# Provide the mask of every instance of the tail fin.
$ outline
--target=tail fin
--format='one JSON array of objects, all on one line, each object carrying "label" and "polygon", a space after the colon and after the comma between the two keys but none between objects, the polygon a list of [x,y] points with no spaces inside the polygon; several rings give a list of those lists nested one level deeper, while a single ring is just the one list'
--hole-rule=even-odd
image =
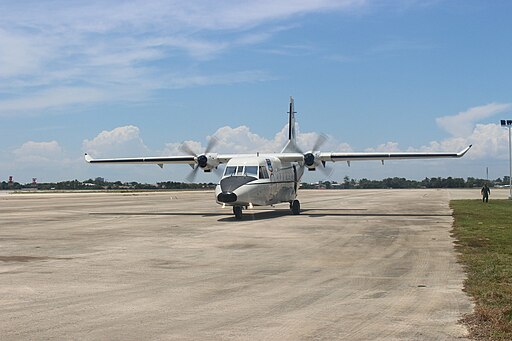
[{"label": "tail fin", "polygon": [[295,116],[296,112],[294,110],[294,100],[292,96],[290,96],[289,116],[288,131],[288,141],[284,148],[283,148],[282,152],[299,152],[299,149],[296,144],[296,137]]},{"label": "tail fin", "polygon": [[289,112],[289,140],[295,140],[296,136],[295,127],[295,114],[296,112],[294,110],[294,100],[292,96],[290,96],[290,108],[288,114]]}]

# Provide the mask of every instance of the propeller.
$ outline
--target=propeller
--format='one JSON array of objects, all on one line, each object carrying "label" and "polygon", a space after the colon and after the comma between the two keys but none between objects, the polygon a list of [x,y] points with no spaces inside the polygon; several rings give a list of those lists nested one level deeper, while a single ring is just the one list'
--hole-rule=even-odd
[{"label": "propeller", "polygon": [[198,155],[185,141],[179,147],[181,151],[191,156],[194,156],[196,160],[196,166],[192,166],[193,170],[188,174],[186,178],[188,182],[194,182],[197,175],[198,168],[203,168],[207,167],[208,163],[208,159],[207,154],[218,144],[219,140],[214,136],[210,136],[209,140],[205,150],[203,154]]},{"label": "propeller", "polygon": [[[315,165],[315,161],[316,155],[314,154],[318,153],[322,145],[324,145],[327,140],[328,140],[328,136],[322,133],[323,134],[318,135],[318,136],[314,144],[312,150],[306,153],[302,152],[304,151],[298,150],[298,152],[304,155],[304,162],[307,167],[311,167]],[[325,170],[325,166],[326,166],[325,162],[322,162],[323,168],[319,168],[323,171]],[[297,149],[299,149],[298,146]]]}]

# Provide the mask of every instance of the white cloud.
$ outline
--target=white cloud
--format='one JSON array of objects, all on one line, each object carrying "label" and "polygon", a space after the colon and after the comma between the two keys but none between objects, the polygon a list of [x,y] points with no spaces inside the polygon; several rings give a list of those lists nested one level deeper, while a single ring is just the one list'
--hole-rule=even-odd
[{"label": "white cloud", "polygon": [[381,144],[374,148],[374,147],[367,148],[365,151],[370,152],[398,152],[400,151],[399,144],[396,142],[392,142],[390,141],[383,144]]},{"label": "white cloud", "polygon": [[107,157],[140,156],[148,154],[149,150],[139,135],[139,128],[131,125],[119,127],[109,131],[103,131],[91,140],[83,140],[83,150],[95,157]]},{"label": "white cloud", "polygon": [[28,141],[13,151],[15,158],[15,162],[20,163],[43,163],[54,162],[63,158],[63,150],[57,141],[42,142]]},{"label": "white cloud", "polygon": [[[441,117],[436,119],[437,124],[453,136],[440,141],[432,141],[429,145],[418,148],[419,150],[428,151],[452,151],[461,150],[471,144],[473,147],[468,153],[466,157],[470,159],[503,159],[507,157],[508,143],[508,131],[497,124],[479,124],[477,122],[491,117],[499,113],[503,113],[512,109],[512,104],[508,103],[491,103],[489,104],[470,108],[455,115]],[[415,150],[411,147],[410,150]]]},{"label": "white cloud", "polygon": [[[277,153],[281,151],[287,142],[288,136],[288,125],[285,125],[274,137],[269,139],[251,131],[249,127],[245,126],[233,127],[227,126],[219,128],[212,136],[217,139],[217,143],[211,152],[226,153],[254,153],[258,152],[263,153]],[[297,143],[300,149],[305,152],[310,150],[315,144],[321,135],[315,132],[310,132],[302,133],[297,124]],[[332,138],[328,137],[326,141],[321,147],[322,150],[345,151],[352,151],[352,148],[346,143],[339,143]],[[181,143],[173,142],[167,144],[165,149],[162,155],[179,155],[184,154],[180,147]],[[184,141],[197,154],[202,153],[207,146],[197,141]]]},{"label": "white cloud", "polygon": [[30,1],[3,3],[0,7],[1,13],[10,13],[0,21],[0,92],[3,96],[0,102],[0,115],[13,114],[32,114],[42,111],[71,105],[128,99],[133,100],[147,99],[151,91],[158,89],[263,81],[274,78],[262,70],[227,70],[223,73],[199,70],[183,70],[183,55],[199,61],[215,58],[237,47],[259,44],[270,39],[278,32],[295,27],[287,23],[290,18],[311,13],[351,10],[366,7],[366,1],[359,0],[241,1],[150,1],[134,0],[125,2],[104,1],[73,2],[59,0],[50,2]]},{"label": "white cloud", "polygon": [[431,142],[428,146],[421,147],[420,149],[426,151],[459,151],[471,144],[473,146],[466,156],[471,159],[488,159],[492,158],[499,159],[504,159],[508,157],[508,131],[497,124],[477,124],[468,136],[451,137],[444,140]]},{"label": "white cloud", "polygon": [[60,87],[36,93],[20,98],[6,100],[0,101],[0,116],[7,116],[14,115],[21,111],[29,113],[37,112],[39,110],[43,110],[60,107],[64,107],[76,104],[83,104],[95,102],[102,100],[105,98],[104,94],[99,90],[92,88],[76,88]]},{"label": "white cloud", "polygon": [[463,112],[458,113],[457,115],[440,117],[436,119],[437,124],[453,136],[466,136],[471,135],[476,122],[493,116],[499,113],[503,113],[512,109],[512,104],[508,103],[492,103],[481,106],[473,107]]},{"label": "white cloud", "polygon": [[8,32],[0,27],[0,78],[4,77],[8,77],[16,75],[21,75],[25,76],[36,70],[40,67],[40,60],[44,58],[48,53],[47,49],[35,39],[30,36]]},{"label": "white cloud", "polygon": [[[234,128],[228,126],[219,128],[212,136],[218,141],[211,151],[222,153],[238,153],[242,154],[246,153],[265,152],[278,152],[284,147],[284,130],[276,135],[273,140],[262,137],[257,134],[252,132],[247,126],[241,126]],[[167,143],[164,152],[165,155],[179,155],[184,154],[180,148],[181,143]],[[206,146],[197,141],[184,141],[196,154],[204,152]]]},{"label": "white cloud", "polygon": [[225,85],[243,83],[252,83],[276,79],[264,72],[255,70],[256,71],[247,71],[231,73],[202,75],[200,74],[185,75],[180,73],[165,76],[166,81],[161,86],[161,88],[174,89],[179,89],[197,86],[218,85]]},{"label": "white cloud", "polygon": [[227,126],[218,129],[214,134],[219,140],[219,151],[221,147],[226,149],[228,153],[239,153],[262,152],[278,152],[276,142],[280,138],[276,136],[272,141],[252,132],[248,126],[242,126],[234,128]]},{"label": "white cloud", "polygon": [[[201,142],[190,140],[180,142],[172,142],[166,144],[164,150],[160,154],[169,156],[178,155],[188,155],[188,153],[182,150],[182,145],[186,145],[193,153],[198,155],[204,151],[206,147],[202,146]],[[212,152],[216,152],[216,150],[212,150]]]},{"label": "white cloud", "polygon": [[388,142],[381,144],[376,147],[369,147],[364,150],[368,152],[397,152],[402,151],[415,152],[419,151],[426,152],[458,152],[472,144],[472,148],[464,157],[473,160],[498,159],[503,159],[508,158],[508,131],[497,124],[477,124],[468,136],[454,136],[438,141],[432,141],[427,145],[418,147],[414,146],[410,146],[406,148],[401,148],[397,142]]},{"label": "white cloud", "polygon": [[8,174],[14,176],[15,181],[23,183],[30,182],[33,177],[37,178],[41,182],[46,182],[68,180],[77,178],[78,171],[84,162],[82,157],[69,158],[64,149],[56,140],[51,141],[27,141],[17,148],[9,152],[9,157],[5,158],[1,166],[3,175]]},{"label": "white cloud", "polygon": [[[343,164],[330,165],[334,170],[331,180],[340,180],[345,174],[357,178],[365,177],[376,178],[391,176],[400,176],[411,177],[407,173],[416,168],[414,178],[429,176],[475,176],[475,172],[481,165],[482,160],[503,160],[508,157],[508,131],[496,124],[477,124],[469,136],[461,137],[451,137],[438,141],[432,141],[427,146],[400,148],[399,144],[393,141],[382,143],[365,151],[385,151],[392,152],[404,150],[411,151],[459,151],[473,143],[473,149],[461,160],[398,161],[387,163],[384,168],[377,162],[354,162],[350,168]],[[85,164],[82,156],[69,159],[57,141],[40,142],[28,141],[13,151],[13,163],[5,168],[10,173],[18,176],[24,173],[29,182],[31,176],[38,177],[42,180],[52,178],[59,180],[74,178],[84,178],[102,176],[112,180],[163,181],[170,179],[174,181],[184,181],[191,168],[180,166],[167,167],[163,170],[157,167],[144,167],[139,165],[118,167],[92,166]],[[96,157],[148,156],[167,155],[181,155],[185,154],[180,148],[181,143],[174,141],[166,144],[163,150],[159,151],[150,150],[144,143],[141,137],[139,128],[135,126],[124,126],[107,131],[103,131],[90,140],[83,140],[83,150]],[[288,128],[286,124],[277,134],[270,138],[259,135],[246,126],[232,127],[227,126],[219,128],[213,135],[219,141],[211,152],[232,153],[279,152],[286,143]],[[299,147],[306,152],[315,144],[320,135],[314,132],[302,132],[297,127]],[[354,151],[349,144],[337,142],[334,138],[329,138],[321,147],[321,151]],[[206,147],[206,141],[186,141],[187,145],[197,153],[202,153]],[[326,175],[320,172],[308,172],[303,181],[311,181],[325,179]],[[197,181],[216,181],[216,175],[198,174]],[[493,169],[501,177],[501,166],[496,165]]]}]

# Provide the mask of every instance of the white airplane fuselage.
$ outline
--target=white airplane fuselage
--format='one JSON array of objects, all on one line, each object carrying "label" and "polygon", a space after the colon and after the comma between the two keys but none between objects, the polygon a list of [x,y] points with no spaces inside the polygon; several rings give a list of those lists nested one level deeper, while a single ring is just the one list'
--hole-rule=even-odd
[{"label": "white airplane fuselage", "polygon": [[278,157],[266,156],[261,156],[232,158],[226,165],[224,174],[216,188],[215,193],[217,203],[232,206],[267,206],[285,202],[289,203],[296,199],[300,180],[304,172],[304,167],[298,163],[282,162]]}]

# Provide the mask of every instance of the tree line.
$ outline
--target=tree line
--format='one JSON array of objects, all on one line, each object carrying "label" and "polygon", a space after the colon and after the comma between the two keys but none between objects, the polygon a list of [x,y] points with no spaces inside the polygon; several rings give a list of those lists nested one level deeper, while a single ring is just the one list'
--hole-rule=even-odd
[{"label": "tree line", "polygon": [[[330,189],[378,189],[395,188],[399,189],[412,188],[469,188],[482,187],[485,182],[492,187],[496,185],[508,185],[508,178],[491,180],[469,177],[467,179],[450,177],[444,178],[439,177],[427,178],[420,180],[411,180],[404,178],[396,177],[379,180],[372,180],[364,178],[357,180],[345,176],[342,182],[330,181],[322,181],[315,183],[302,183],[300,188],[309,189],[321,188]],[[27,190],[31,189],[44,190],[166,190],[189,189],[199,190],[200,189],[215,189],[216,183],[188,183],[168,181],[151,184],[134,182],[106,181],[102,178],[96,178],[83,181],[76,180],[57,182],[43,183],[31,184],[33,183],[22,184],[15,182],[11,184],[4,181],[0,183],[0,190]]]},{"label": "tree line", "polygon": [[440,177],[426,178],[422,180],[412,180],[404,178],[396,177],[379,180],[372,180],[365,178],[359,179],[361,180],[351,179],[346,176],[342,182],[332,182],[326,181],[313,184],[303,184],[302,188],[322,188],[331,189],[335,188],[348,189],[379,189],[394,188],[398,189],[415,188],[470,188],[481,187],[486,183],[491,187],[498,185],[504,185],[508,184],[508,177],[505,179],[488,180],[479,178],[468,177],[467,179],[450,177],[444,178]]},{"label": "tree line", "polygon": [[0,190],[85,190],[162,190],[169,189],[173,190],[178,189],[214,189],[216,184],[212,183],[187,183],[167,181],[168,182],[160,182],[156,184],[139,183],[137,182],[106,181],[100,178],[95,179],[90,179],[83,181],[76,180],[57,182],[42,183],[32,184],[34,183],[21,184],[17,182],[10,184],[4,181],[0,185]]}]

